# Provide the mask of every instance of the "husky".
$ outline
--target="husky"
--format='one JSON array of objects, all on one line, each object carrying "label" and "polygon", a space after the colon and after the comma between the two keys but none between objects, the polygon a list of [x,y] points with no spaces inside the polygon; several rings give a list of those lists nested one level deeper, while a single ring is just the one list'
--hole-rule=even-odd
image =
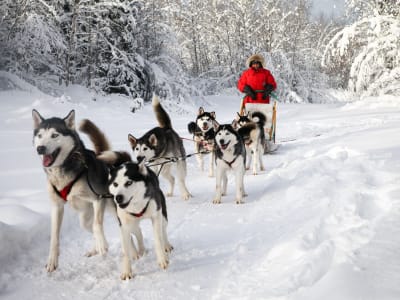
[{"label": "husky", "polygon": [[[166,231],[167,223],[167,211],[165,197],[159,186],[158,176],[149,168],[145,166],[145,161],[143,160],[139,163],[131,162],[127,162],[112,170],[110,175],[109,184],[109,190],[117,206],[117,213],[120,224],[121,238],[123,253],[121,280],[127,280],[133,278],[131,263],[132,258],[137,259],[144,254],[145,249],[141,230],[139,226],[139,222],[144,219],[149,218],[152,222],[155,241],[155,250],[159,266],[163,269],[167,269],[169,262],[168,254],[173,248],[168,240]],[[138,251],[131,238],[131,232],[135,235],[138,245]]]},{"label": "husky", "polygon": [[238,118],[234,120],[232,124],[242,138],[245,144],[246,148],[247,157],[247,161],[246,170],[250,169],[250,164],[252,161],[252,171],[253,175],[257,175],[259,169],[263,172],[265,169],[262,158],[264,151],[264,146],[266,142],[264,129],[265,119],[266,121],[265,115],[259,112],[254,112],[254,113],[241,116],[238,112]]},{"label": "husky", "polygon": [[220,125],[216,132],[215,138],[216,152],[216,193],[212,203],[217,204],[221,203],[221,196],[226,195],[227,189],[227,171],[233,171],[235,175],[236,191],[236,203],[239,204],[243,203],[243,196],[245,195],[244,188],[244,179],[246,159],[246,152],[244,143],[241,137],[230,124],[223,124],[225,125]]},{"label": "husky", "polygon": [[203,107],[200,107],[198,113],[197,117],[195,122],[190,122],[188,125],[188,129],[189,133],[193,134],[193,138],[195,143],[195,149],[196,157],[200,170],[204,172],[204,166],[203,155],[210,152],[209,171],[208,176],[213,178],[214,174],[214,166],[215,162],[214,145],[215,131],[219,124],[216,120],[216,116],[215,112],[208,112],[204,111]]},{"label": "husky", "polygon": [[47,176],[48,190],[51,201],[51,227],[50,250],[46,268],[48,272],[53,272],[58,266],[60,230],[64,211],[64,205],[68,204],[78,212],[81,227],[93,233],[95,244],[94,249],[88,252],[87,257],[97,254],[104,255],[107,251],[108,246],[104,235],[103,224],[104,212],[107,200],[112,204],[112,200],[107,198],[108,192],[108,180],[109,170],[107,165],[96,158],[96,154],[110,149],[110,145],[102,132],[90,120],[83,120],[80,126],[81,131],[86,133],[94,144],[95,152],[86,149],[75,128],[75,111],[71,110],[64,119],[55,117],[44,119],[35,108],[32,112],[34,132],[33,137],[33,143],[36,150],[41,159],[42,165]]},{"label": "husky", "polygon": [[134,154],[138,162],[145,159],[152,167],[153,171],[160,174],[169,181],[169,191],[167,192],[167,196],[173,196],[175,180],[171,173],[172,166],[176,166],[178,183],[180,189],[181,195],[184,200],[188,200],[191,196],[186,186],[185,181],[187,171],[186,160],[186,153],[181,139],[172,127],[172,124],[169,116],[160,103],[158,96],[154,95],[152,102],[153,109],[157,119],[159,126],[152,129],[139,138],[134,137],[131,133],[127,136]]}]

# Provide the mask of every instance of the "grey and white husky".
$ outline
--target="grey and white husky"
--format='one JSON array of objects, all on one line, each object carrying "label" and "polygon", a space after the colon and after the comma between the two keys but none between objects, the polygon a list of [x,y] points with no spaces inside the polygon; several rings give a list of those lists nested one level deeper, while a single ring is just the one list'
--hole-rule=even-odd
[{"label": "grey and white husky", "polygon": [[[152,221],[155,243],[155,250],[159,266],[163,269],[167,269],[169,262],[168,253],[173,249],[168,240],[166,231],[167,223],[167,211],[165,197],[159,186],[158,176],[149,168],[145,166],[145,162],[143,159],[141,163],[128,162],[121,165],[111,171],[109,183],[109,190],[112,195],[117,206],[117,214],[120,222],[121,238],[123,252],[121,280],[131,279],[133,276],[131,265],[131,259],[137,259],[145,252],[142,233],[138,223],[143,219],[148,218]],[[135,235],[138,245],[138,251],[131,238],[131,232]],[[107,155],[106,152],[103,157]]]},{"label": "grey and white husky", "polygon": [[94,144],[95,152],[86,149],[75,128],[75,113],[73,109],[64,119],[55,117],[46,119],[41,116],[38,111],[32,110],[34,134],[33,139],[34,146],[41,159],[42,165],[47,176],[48,190],[51,202],[51,227],[50,250],[46,268],[48,272],[54,271],[58,265],[60,231],[64,210],[64,205],[68,204],[79,213],[80,226],[93,233],[95,242],[94,249],[88,252],[87,256],[106,253],[108,248],[103,229],[103,220],[106,201],[113,202],[105,197],[108,193],[108,166],[96,158],[97,154],[110,148],[108,141],[102,132],[90,120],[83,120],[80,129],[88,135]]},{"label": "grey and white husky", "polygon": [[166,178],[170,185],[169,190],[166,195],[171,196],[173,195],[175,179],[171,172],[172,168],[176,167],[176,175],[182,198],[187,201],[191,196],[186,186],[185,180],[187,172],[186,159],[186,153],[181,138],[174,130],[169,116],[159,102],[159,98],[155,94],[152,101],[153,109],[155,113],[159,126],[152,129],[139,138],[134,137],[132,134],[128,134],[128,139],[138,162],[144,160],[152,166],[153,171]]},{"label": "grey and white husky", "polygon": [[243,202],[243,196],[245,195],[244,186],[244,179],[246,159],[246,152],[244,143],[241,137],[233,127],[229,124],[223,124],[225,125],[220,125],[215,134],[216,154],[216,192],[212,203],[217,204],[221,203],[221,197],[227,193],[227,172],[231,171],[235,174],[236,194],[236,203],[239,204]]},{"label": "grey and white husky", "polygon": [[188,129],[189,133],[193,134],[193,138],[195,143],[195,149],[196,157],[200,170],[204,172],[204,163],[203,158],[204,154],[208,153],[210,154],[209,167],[209,177],[214,177],[214,166],[215,162],[214,143],[215,131],[219,124],[216,120],[216,115],[214,111],[210,112],[206,112],[203,107],[200,107],[195,122],[190,122],[188,125]]},{"label": "grey and white husky", "polygon": [[257,176],[258,170],[264,171],[265,169],[263,162],[262,156],[264,152],[264,146],[266,142],[264,129],[264,125],[266,120],[265,115],[259,112],[254,112],[254,113],[241,116],[238,113],[238,117],[232,122],[233,127],[237,130],[239,134],[242,138],[245,144],[246,148],[247,158],[247,162],[246,169],[250,169],[250,162],[252,165],[252,173]]}]

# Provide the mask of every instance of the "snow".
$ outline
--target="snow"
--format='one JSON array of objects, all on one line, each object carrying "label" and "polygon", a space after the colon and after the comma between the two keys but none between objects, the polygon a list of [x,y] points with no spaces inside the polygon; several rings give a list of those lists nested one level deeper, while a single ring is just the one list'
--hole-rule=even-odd
[{"label": "snow", "polygon": [[[263,157],[266,170],[255,176],[247,172],[245,179],[246,196],[244,205],[235,205],[234,198],[233,176],[228,178],[228,196],[223,197],[221,205],[212,205],[215,179],[199,171],[194,158],[189,158],[187,184],[194,197],[185,202],[177,195],[167,199],[169,220],[168,229],[169,238],[174,247],[167,271],[161,270],[156,263],[150,222],[142,222],[147,254],[132,265],[136,276],[130,281],[120,281],[121,248],[117,221],[106,214],[105,229],[110,248],[107,256],[86,258],[83,254],[92,246],[92,235],[80,229],[76,213],[67,205],[61,232],[61,250],[59,268],[49,275],[44,268],[48,253],[50,229],[50,208],[45,176],[32,145],[32,122],[31,111],[34,107],[45,117],[65,117],[71,109],[75,109],[77,119],[90,118],[105,132],[116,150],[129,150],[126,134],[140,135],[157,125],[150,104],[133,114],[129,108],[131,104],[125,98],[96,96],[78,86],[70,86],[62,96],[54,98],[2,72],[4,86],[0,91],[1,119],[0,134],[3,140],[1,149],[0,242],[0,299],[194,299],[305,299],[345,300],[400,299],[400,186],[400,99],[388,96],[372,97],[359,101],[344,99],[338,104],[278,104],[277,139],[281,145],[277,153]],[[240,97],[219,95],[208,97],[204,109],[215,112],[219,123],[230,123],[239,107]],[[198,107],[192,106],[190,115],[169,110],[174,127],[181,136],[190,139],[186,124],[195,119]],[[193,143],[183,140],[187,153],[193,153]],[[89,139],[81,135],[87,147],[92,148]],[[161,179],[162,188],[166,187],[165,181]]]}]

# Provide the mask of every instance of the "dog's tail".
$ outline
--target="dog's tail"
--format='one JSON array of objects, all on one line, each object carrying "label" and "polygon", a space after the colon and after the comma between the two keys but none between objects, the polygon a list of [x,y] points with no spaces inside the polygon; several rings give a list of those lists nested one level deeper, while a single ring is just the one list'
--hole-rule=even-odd
[{"label": "dog's tail", "polygon": [[106,163],[107,165],[118,166],[126,162],[131,161],[131,157],[129,153],[124,151],[104,151],[97,156],[98,159]]},{"label": "dog's tail", "polygon": [[251,118],[253,121],[254,122],[255,122],[261,125],[262,126],[264,126],[266,122],[266,117],[263,113],[256,111],[252,113]]},{"label": "dog's tail", "polygon": [[79,128],[80,131],[88,135],[90,139],[93,144],[95,153],[97,155],[101,153],[102,152],[107,151],[111,149],[110,145],[106,137],[102,131],[91,121],[87,119],[85,119],[81,121]]},{"label": "dog's tail", "polygon": [[155,115],[160,127],[163,128],[172,128],[172,125],[171,120],[169,116],[160,103],[159,98],[157,95],[154,95],[152,100],[152,104]]}]

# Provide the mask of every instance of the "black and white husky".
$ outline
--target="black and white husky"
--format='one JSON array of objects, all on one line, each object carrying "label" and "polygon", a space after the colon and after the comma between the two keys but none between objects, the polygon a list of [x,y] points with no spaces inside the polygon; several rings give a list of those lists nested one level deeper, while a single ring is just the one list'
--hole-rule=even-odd
[{"label": "black and white husky", "polygon": [[170,186],[167,196],[172,196],[174,189],[175,179],[171,172],[173,167],[176,167],[176,174],[182,198],[185,200],[189,199],[191,195],[186,187],[185,180],[187,171],[186,160],[186,153],[181,139],[172,127],[172,124],[169,116],[161,105],[157,96],[154,96],[152,102],[153,107],[159,126],[152,129],[139,138],[135,138],[133,135],[129,134],[128,139],[138,162],[144,160],[150,164],[155,172],[166,178]]},{"label": "black and white husky", "polygon": [[237,130],[239,134],[242,138],[245,144],[246,148],[247,158],[247,162],[246,169],[250,169],[250,163],[252,163],[252,173],[257,176],[258,170],[265,170],[262,157],[264,153],[264,146],[266,142],[264,129],[264,125],[266,120],[265,115],[259,112],[255,112],[250,115],[248,114],[242,116],[238,114],[238,116],[232,123],[233,127]]},{"label": "black and white husky", "polygon": [[214,145],[215,131],[219,124],[216,120],[215,112],[208,112],[204,111],[203,107],[200,107],[195,122],[190,122],[188,125],[188,129],[189,133],[193,134],[193,138],[195,143],[195,149],[196,157],[200,170],[204,172],[204,164],[203,157],[205,153],[210,153],[209,170],[208,176],[213,178],[214,174],[214,166],[215,162]]},{"label": "black and white husky", "polygon": [[64,119],[56,117],[45,119],[35,110],[32,111],[34,132],[33,143],[36,150],[41,159],[44,170],[47,176],[48,188],[52,206],[51,213],[51,234],[49,255],[46,267],[48,272],[54,271],[58,266],[60,230],[64,211],[64,205],[67,203],[79,213],[80,225],[94,234],[95,246],[93,250],[88,252],[87,256],[106,253],[108,248],[103,229],[103,220],[106,201],[113,202],[105,197],[108,193],[108,166],[96,158],[96,154],[109,149],[109,144],[103,133],[89,120],[83,120],[80,129],[88,135],[94,144],[95,152],[86,149],[75,128],[75,113],[73,109]]},{"label": "black and white husky", "polygon": [[220,125],[216,132],[215,138],[216,150],[216,193],[213,202],[215,204],[221,203],[221,196],[226,195],[227,189],[227,172],[231,171],[235,174],[236,194],[236,203],[239,204],[243,202],[244,190],[244,180],[246,157],[246,152],[244,143],[241,137],[229,123],[224,125]]},{"label": "black and white husky", "polygon": [[[155,242],[155,250],[159,266],[163,269],[167,269],[169,262],[168,253],[173,249],[168,240],[166,231],[167,223],[167,211],[165,197],[159,186],[158,178],[154,172],[144,165],[144,160],[140,163],[128,162],[123,164],[111,171],[109,183],[109,190],[112,195],[117,206],[117,214],[120,222],[122,249],[123,247],[122,271],[121,280],[131,279],[133,276],[131,265],[131,258],[136,259],[144,253],[144,246],[142,233],[138,223],[145,218],[150,218],[152,222]],[[138,251],[131,238],[131,233],[135,234],[138,245]]]}]

